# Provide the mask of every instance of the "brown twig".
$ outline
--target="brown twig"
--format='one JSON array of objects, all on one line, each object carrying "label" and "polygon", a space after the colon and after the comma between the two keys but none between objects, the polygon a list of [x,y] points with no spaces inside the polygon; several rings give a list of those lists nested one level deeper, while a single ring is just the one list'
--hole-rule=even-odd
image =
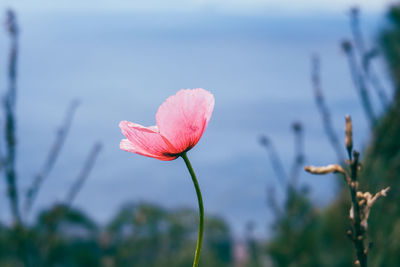
[{"label": "brown twig", "polygon": [[353,158],[352,157],[353,143],[353,134],[351,117],[347,115],[345,118],[345,145],[348,155],[349,159]]},{"label": "brown twig", "polygon": [[102,145],[101,143],[96,143],[92,148],[80,173],[78,177],[75,182],[70,189],[67,195],[66,202],[67,207],[71,207],[72,204],[77,195],[81,189],[85,181],[88,177],[95,163],[97,157],[100,151],[101,151]]},{"label": "brown twig", "polygon": [[312,174],[322,175],[325,174],[334,173],[338,173],[346,175],[346,173],[344,169],[338,164],[329,164],[331,165],[323,166],[307,166],[303,169],[306,169],[304,170]]},{"label": "brown twig", "polygon": [[31,185],[28,189],[24,205],[24,210],[25,216],[29,216],[28,215],[34,203],[39,192],[41,186],[44,180],[48,177],[56,162],[64,144],[69,131],[72,124],[74,115],[79,104],[79,100],[73,100],[70,104],[65,114],[65,117],[62,123],[57,132],[56,137],[52,146],[48,153],[47,157],[43,166],[39,173],[36,175]]},{"label": "brown twig", "polygon": [[367,267],[367,252],[364,243],[366,239],[366,230],[361,224],[361,210],[359,204],[357,200],[357,192],[358,186],[357,175],[359,167],[359,152],[355,151],[353,153],[353,158],[350,163],[351,177],[350,175],[351,180],[351,184],[348,184],[350,192],[352,204],[350,214],[350,218],[353,222],[353,240],[357,255],[357,261],[360,267]]},{"label": "brown twig", "polygon": [[18,29],[15,12],[10,9],[7,13],[6,27],[11,40],[11,45],[9,54],[8,77],[8,89],[3,102],[5,113],[5,132],[6,152],[4,164],[5,174],[8,189],[7,189],[13,218],[13,222],[16,226],[21,225],[21,219],[19,209],[19,200],[17,186],[16,157],[16,116],[15,112],[17,84],[17,68],[18,46]]},{"label": "brown twig", "polygon": [[367,223],[370,212],[370,210],[377,199],[382,196],[386,196],[386,194],[390,187],[388,187],[380,191],[373,196],[371,193],[358,191],[359,186],[358,177],[358,172],[360,169],[359,156],[360,156],[359,152],[353,150],[352,124],[351,119],[348,115],[346,118],[345,137],[345,142],[346,148],[349,154],[349,159],[348,161],[350,169],[350,173],[343,169],[340,165],[336,164],[321,167],[307,166],[306,165],[305,170],[313,174],[339,173],[344,177],[350,193],[351,198],[350,219],[352,223],[352,228],[346,232],[347,236],[352,240],[356,251],[357,259],[354,266],[367,267],[368,246],[366,246],[367,238]]},{"label": "brown twig", "polygon": [[325,102],[324,96],[322,90],[320,75],[320,62],[319,58],[316,54],[312,59],[312,66],[311,77],[316,104],[321,116],[322,121],[325,132],[330,142],[330,143],[336,154],[337,159],[340,163],[345,161],[345,157],[337,135],[333,127],[330,111]]},{"label": "brown twig", "polygon": [[360,97],[362,106],[368,120],[369,120],[371,128],[376,124],[376,117],[373,109],[368,90],[367,86],[364,79],[363,73],[359,69],[354,52],[353,46],[351,42],[347,40],[342,42],[342,48],[347,58],[350,71],[352,79],[354,86],[357,90]]},{"label": "brown twig", "polygon": [[368,81],[374,89],[379,98],[382,105],[385,109],[388,105],[389,101],[384,88],[381,82],[372,65],[370,64],[372,59],[376,56],[376,50],[366,51],[363,35],[361,31],[360,22],[360,11],[358,7],[353,7],[350,11],[350,24],[355,45],[355,47],[358,52],[359,57],[361,61],[361,64],[364,74]]}]

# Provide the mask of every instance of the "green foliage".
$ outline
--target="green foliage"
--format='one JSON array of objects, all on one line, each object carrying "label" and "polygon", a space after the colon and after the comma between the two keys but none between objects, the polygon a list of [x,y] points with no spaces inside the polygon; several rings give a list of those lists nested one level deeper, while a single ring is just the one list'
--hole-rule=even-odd
[{"label": "green foliage", "polygon": [[273,227],[276,236],[268,243],[267,247],[268,253],[273,263],[277,266],[321,266],[319,250],[319,241],[318,230],[320,222],[317,211],[308,198],[305,189],[300,190],[288,185],[287,192],[287,198],[281,211],[276,214],[277,218]]},{"label": "green foliage", "polygon": [[[115,266],[131,266],[133,261],[136,266],[190,266],[193,261],[194,249],[196,245],[198,215],[195,211],[187,209],[177,209],[169,212],[159,207],[148,204],[131,204],[124,206],[108,227],[106,234],[110,240],[108,246],[114,256],[114,262]],[[203,251],[201,259],[201,264],[205,266],[231,266],[231,240],[228,228],[224,221],[216,217],[210,216],[206,216],[205,226],[206,231]]]},{"label": "green foliage", "polygon": [[[0,266],[58,266],[62,267],[83,266],[147,266],[186,266],[191,266],[196,242],[198,215],[194,210],[184,209],[167,210],[158,206],[146,203],[125,205],[110,223],[103,229],[82,212],[63,205],[56,205],[38,215],[37,222],[29,228],[10,228],[0,225]],[[219,218],[208,215],[203,254],[201,260],[202,266],[232,266],[231,256],[232,244],[229,229],[225,222]]]}]

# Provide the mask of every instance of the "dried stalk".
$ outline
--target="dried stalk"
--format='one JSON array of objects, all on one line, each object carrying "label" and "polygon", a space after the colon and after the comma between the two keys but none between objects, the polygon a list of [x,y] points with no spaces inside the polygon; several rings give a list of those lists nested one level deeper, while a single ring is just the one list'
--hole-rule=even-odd
[{"label": "dried stalk", "polygon": [[329,139],[330,143],[336,154],[337,159],[340,163],[345,161],[345,157],[337,135],[334,129],[329,108],[327,107],[322,90],[320,75],[320,62],[319,58],[316,54],[312,59],[312,67],[311,78],[314,91],[315,100],[319,111],[321,116],[322,122],[325,132]]},{"label": "dried stalk", "polygon": [[27,217],[36,199],[39,192],[41,186],[45,179],[48,177],[56,162],[64,144],[73,120],[74,115],[79,104],[78,100],[73,100],[70,104],[65,114],[65,117],[62,123],[57,132],[56,137],[52,146],[48,153],[45,163],[40,171],[35,177],[33,181],[26,194],[26,197],[24,205],[24,213]]},{"label": "dried stalk", "polygon": [[92,170],[98,155],[101,150],[102,146],[102,144],[100,143],[96,143],[92,148],[80,173],[78,177],[75,182],[70,189],[67,195],[66,202],[67,207],[71,206],[74,200],[81,189],[85,181],[88,177],[91,171]]},{"label": "dried stalk", "polygon": [[289,179],[290,184],[294,187],[296,187],[297,182],[300,171],[301,170],[304,163],[304,144],[303,131],[302,124],[299,122],[294,122],[292,126],[294,133],[295,140],[294,145],[295,155],[293,163],[291,168],[290,175],[290,181]]},{"label": "dried stalk", "polygon": [[273,144],[266,136],[262,136],[260,139],[260,144],[265,147],[269,155],[270,160],[277,179],[279,183],[282,187],[282,189],[285,189],[286,185],[286,181],[288,181],[288,177],[285,172],[282,162]]},{"label": "dried stalk", "polygon": [[359,186],[358,179],[358,172],[360,169],[359,156],[360,156],[359,152],[353,150],[352,124],[351,119],[348,115],[346,118],[345,137],[345,142],[346,148],[349,154],[349,159],[348,161],[350,172],[347,171],[337,164],[333,164],[326,166],[318,167],[310,166],[306,166],[305,170],[313,174],[339,173],[344,177],[350,193],[351,199],[351,206],[349,214],[349,217],[352,223],[352,229],[347,232],[347,234],[353,242],[356,252],[357,259],[354,264],[361,267],[367,267],[367,258],[369,251],[367,244],[367,238],[368,220],[372,206],[379,197],[385,196],[390,188],[388,187],[380,191],[374,195],[368,192],[364,192],[358,191]]},{"label": "dried stalk", "polygon": [[277,201],[276,196],[275,187],[271,186],[268,186],[266,190],[267,199],[267,204],[274,213],[276,217],[280,217],[282,212],[280,207]]},{"label": "dried stalk", "polygon": [[357,200],[357,191],[358,187],[357,174],[359,166],[359,154],[356,150],[353,153],[353,159],[350,159],[350,167],[351,173],[350,177],[352,182],[348,184],[350,192],[352,204],[351,210],[353,210],[353,217],[350,211],[350,218],[353,222],[353,231],[352,229],[353,237],[353,242],[356,249],[357,257],[358,261],[355,263],[362,267],[367,267],[367,255],[368,251],[366,250],[364,242],[366,239],[366,230],[361,224],[361,209]]},{"label": "dried stalk", "polygon": [[362,106],[366,116],[370,123],[371,129],[376,123],[376,117],[373,109],[368,90],[367,86],[364,79],[363,73],[359,70],[354,52],[353,46],[350,41],[346,40],[342,42],[342,48],[345,53],[347,58],[350,71],[352,80],[354,85],[357,90],[360,97]]},{"label": "dried stalk", "polygon": [[7,13],[6,27],[11,40],[11,45],[9,54],[8,77],[8,90],[3,101],[3,105],[5,114],[5,139],[6,147],[4,165],[7,188],[13,222],[16,226],[21,225],[21,218],[19,210],[19,200],[17,186],[16,157],[16,116],[15,111],[16,107],[17,75],[18,40],[18,32],[19,32],[15,14],[13,10],[8,10]]},{"label": "dried stalk", "polygon": [[356,49],[361,60],[361,64],[364,74],[368,81],[374,89],[379,98],[382,105],[385,109],[388,105],[389,101],[384,88],[378,76],[372,66],[370,61],[376,56],[376,52],[374,50],[366,51],[363,35],[361,31],[360,22],[360,11],[358,7],[353,7],[350,12],[350,25]]}]

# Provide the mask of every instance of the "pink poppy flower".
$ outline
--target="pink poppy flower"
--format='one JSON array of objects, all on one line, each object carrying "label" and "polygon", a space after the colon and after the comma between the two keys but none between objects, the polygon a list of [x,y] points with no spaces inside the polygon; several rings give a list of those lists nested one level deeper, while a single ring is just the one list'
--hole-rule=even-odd
[{"label": "pink poppy flower", "polygon": [[156,126],[147,127],[127,121],[121,121],[119,125],[123,134],[128,139],[123,139],[120,144],[120,149],[130,152],[166,161],[175,159],[195,146],[201,137],[208,124],[211,117],[214,106],[214,96],[209,92],[203,89],[200,88],[196,89],[191,89],[181,90],[174,95],[169,97],[159,108],[156,115]]}]

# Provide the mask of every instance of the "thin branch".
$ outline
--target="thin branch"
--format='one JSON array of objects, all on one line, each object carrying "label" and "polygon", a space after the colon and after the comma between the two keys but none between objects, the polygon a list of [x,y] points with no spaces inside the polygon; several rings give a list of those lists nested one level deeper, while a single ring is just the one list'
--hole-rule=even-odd
[{"label": "thin branch", "polygon": [[41,186],[45,179],[48,177],[56,162],[65,142],[67,136],[71,127],[76,110],[79,105],[79,100],[72,100],[65,114],[65,117],[62,123],[57,132],[56,137],[52,146],[48,153],[47,157],[43,166],[39,173],[36,175],[31,185],[28,189],[24,205],[24,210],[25,216],[29,216],[28,215],[36,199],[39,192]]},{"label": "thin branch", "polygon": [[376,50],[366,51],[363,35],[361,30],[360,21],[360,11],[358,7],[353,7],[350,12],[350,22],[353,38],[355,43],[355,47],[362,62],[362,67],[364,74],[368,81],[374,89],[379,98],[382,105],[385,109],[389,103],[388,97],[386,94],[384,87],[381,82],[372,65],[370,64],[372,59],[377,55]]},{"label": "thin branch", "polygon": [[301,170],[304,163],[304,146],[303,129],[302,124],[299,122],[294,122],[292,126],[294,133],[295,140],[294,144],[295,156],[291,169],[290,174],[290,181],[289,181],[294,188],[296,187],[297,182],[300,170]]},{"label": "thin branch", "polygon": [[360,9],[357,7],[352,7],[350,10],[350,26],[356,47],[358,52],[361,59],[364,57],[366,49],[365,48],[365,44],[362,32],[361,31],[359,15],[360,15]]},{"label": "thin branch", "polygon": [[286,182],[288,181],[288,177],[285,172],[283,166],[283,165],[275,148],[273,144],[266,136],[262,136],[260,139],[260,144],[265,147],[269,155],[270,160],[277,179],[283,190],[286,186]]},{"label": "thin branch", "polygon": [[360,169],[359,156],[360,156],[359,152],[353,150],[352,122],[350,116],[346,116],[345,139],[345,144],[349,155],[349,159],[347,162],[350,166],[350,173],[346,171],[338,164],[333,164],[326,166],[318,167],[310,166],[306,166],[305,170],[313,174],[340,173],[344,177],[350,193],[351,198],[350,219],[352,223],[352,228],[346,232],[347,235],[352,241],[356,250],[357,259],[355,262],[355,266],[363,267],[367,267],[367,259],[369,247],[366,247],[367,237],[367,222],[371,208],[377,199],[382,196],[385,196],[390,188],[388,187],[380,191],[373,196],[371,193],[358,191],[359,184],[358,181],[358,172]]},{"label": "thin branch", "polygon": [[72,204],[77,195],[80,191],[85,181],[88,177],[90,173],[94,166],[97,157],[100,151],[101,151],[102,145],[101,143],[96,143],[93,147],[89,154],[83,167],[77,179],[70,189],[67,195],[66,202],[67,207],[71,207]]},{"label": "thin branch", "polygon": [[5,96],[3,103],[5,114],[5,132],[6,152],[5,165],[4,163],[5,175],[8,189],[8,197],[10,202],[12,217],[13,215],[13,222],[16,226],[21,225],[21,219],[19,209],[19,200],[17,186],[16,157],[16,116],[15,112],[17,84],[17,68],[18,46],[18,27],[16,19],[16,15],[14,11],[10,9],[7,13],[6,27],[11,40],[11,45],[9,54],[8,77],[8,90]]},{"label": "thin branch", "polygon": [[356,150],[353,153],[353,158],[350,165],[351,173],[351,183],[349,184],[349,188],[351,197],[353,214],[354,215],[352,218],[352,212],[350,212],[350,216],[353,221],[353,241],[356,248],[358,262],[359,266],[363,267],[367,267],[367,253],[364,242],[366,238],[365,233],[366,235],[366,230],[361,224],[361,209],[357,200],[357,195],[358,183],[357,178],[359,166],[359,154]]},{"label": "thin branch", "polygon": [[320,75],[320,62],[319,58],[316,54],[312,59],[312,66],[311,77],[316,104],[320,114],[325,132],[330,142],[330,143],[336,154],[337,160],[341,163],[345,161],[344,153],[338,137],[334,129],[331,117],[330,111],[325,102],[325,99],[322,90]]},{"label": "thin branch", "polygon": [[304,170],[312,174],[320,175],[332,173],[338,173],[342,174],[347,175],[346,171],[338,164],[329,164],[331,165],[323,166],[307,166],[303,169],[306,169]]},{"label": "thin branch", "polygon": [[360,191],[357,192],[357,196],[358,202],[361,208],[362,208],[362,213],[361,224],[366,230],[368,227],[368,220],[370,213],[371,208],[378,198],[387,196],[387,193],[390,189],[390,187],[386,187],[386,188],[381,190],[374,195],[368,192],[363,193]]},{"label": "thin branch", "polygon": [[342,46],[343,50],[345,53],[347,58],[350,71],[354,86],[357,90],[360,97],[363,108],[366,116],[370,123],[371,129],[376,123],[376,117],[373,109],[368,90],[363,75],[359,70],[354,52],[353,46],[350,41],[343,41]]},{"label": "thin branch", "polygon": [[268,186],[266,191],[267,199],[267,203],[268,205],[274,213],[276,217],[280,217],[281,215],[281,209],[278,204],[276,197],[275,187],[273,186]]}]

